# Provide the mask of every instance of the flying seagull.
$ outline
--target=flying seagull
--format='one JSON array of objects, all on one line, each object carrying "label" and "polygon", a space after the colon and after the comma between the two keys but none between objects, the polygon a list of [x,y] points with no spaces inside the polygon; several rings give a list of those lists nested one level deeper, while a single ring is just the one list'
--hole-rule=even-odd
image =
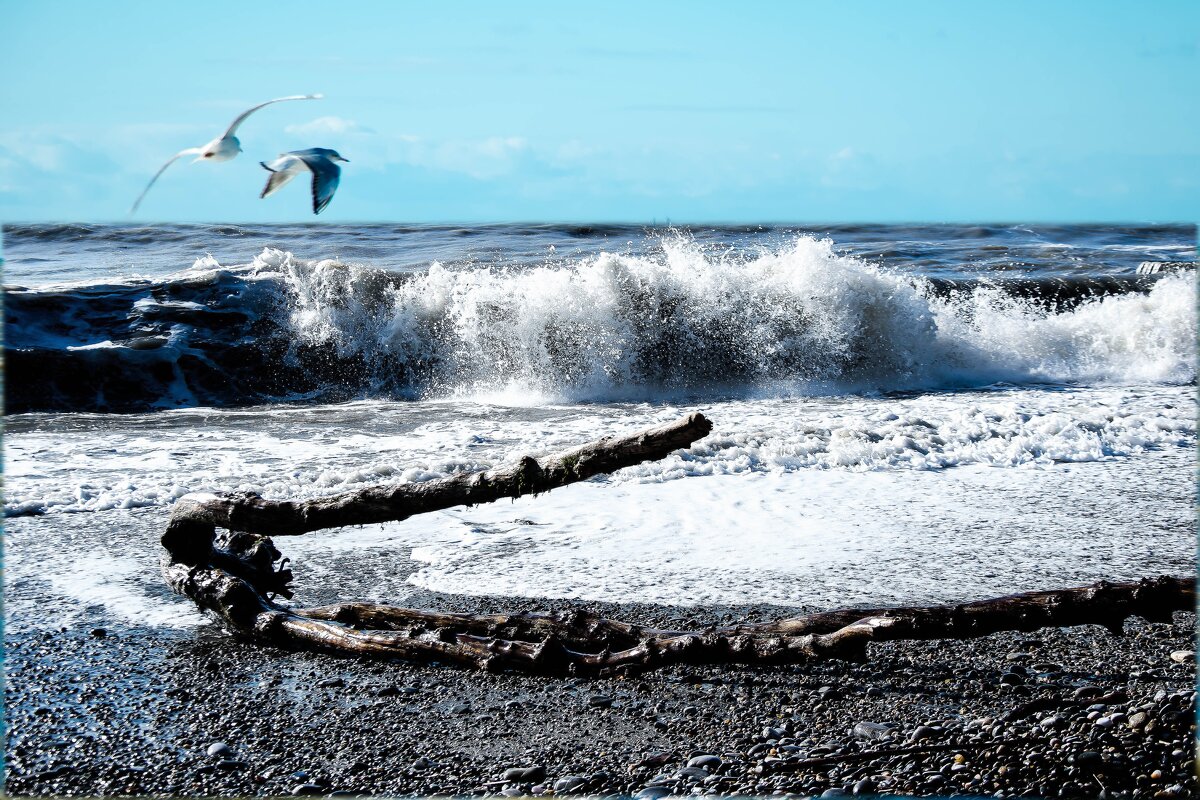
[{"label": "flying seagull", "polygon": [[260,162],[263,167],[271,173],[259,198],[265,198],[279,190],[293,178],[306,169],[313,173],[312,186],[313,212],[318,215],[331,201],[339,183],[340,169],[336,162],[349,162],[335,151],[327,148],[309,148],[281,154],[276,160],[270,163]]},{"label": "flying seagull", "polygon": [[216,162],[232,160],[241,150],[240,143],[235,134],[240,125],[254,112],[268,105],[279,102],[295,100],[321,99],[324,95],[318,94],[296,95],[273,99],[255,106],[241,113],[221,136],[200,147],[184,149],[173,156],[158,170],[131,208],[130,214],[135,212],[146,194],[165,170],[179,158],[190,155],[197,155],[196,161],[206,160]]}]

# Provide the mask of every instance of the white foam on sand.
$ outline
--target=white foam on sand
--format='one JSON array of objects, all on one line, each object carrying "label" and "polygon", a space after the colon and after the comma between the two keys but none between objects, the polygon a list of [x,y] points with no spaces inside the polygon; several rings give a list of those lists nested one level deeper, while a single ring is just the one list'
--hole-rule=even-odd
[{"label": "white foam on sand", "polygon": [[761,602],[829,606],[866,603],[944,602],[1073,584],[1191,570],[1194,545],[1188,526],[1189,454],[1172,454],[1179,479],[1145,485],[1138,471],[1103,462],[1032,471],[971,467],[948,472],[876,472],[811,471],[721,475],[655,484],[583,484],[531,500],[448,512],[406,525],[421,527],[435,543],[414,548],[412,556],[426,564],[411,580],[419,586],[446,592],[688,604]]},{"label": "white foam on sand", "polygon": [[[187,491],[252,490],[276,499],[314,497],[385,482],[417,481],[494,466],[676,418],[694,408],[715,422],[712,435],[668,457],[532,498],[422,515],[401,523],[321,532],[276,543],[294,563],[301,602],[357,599],[402,603],[415,588],[458,593],[671,603],[774,603],[828,606],[945,601],[1111,579],[1190,571],[1193,567],[1195,388],[1150,386],[1004,390],[915,396],[739,399],[684,407],[642,404],[531,407],[463,402],[367,402],[328,406],[218,411],[199,409],[144,415],[22,415],[11,420],[7,436],[6,617],[12,625],[57,627],[62,619],[170,626],[196,624],[202,618],[167,590],[158,572],[159,542],[172,502]],[[409,553],[421,565],[409,580]]]},{"label": "white foam on sand", "polygon": [[[488,404],[465,402],[415,403],[368,402],[331,407],[246,411],[191,410],[122,418],[79,415],[73,434],[56,426],[11,431],[6,444],[6,515],[94,512],[169,505],[189,491],[255,491],[267,497],[302,499],[382,482],[417,482],[502,464],[525,454],[539,454],[675,418],[691,409],[678,406],[503,407],[494,400]],[[1195,438],[1195,404],[1192,387],[1112,387],[1054,391],[1020,390],[928,395],[906,398],[768,398],[697,404],[715,422],[714,434],[668,458],[621,471],[618,482],[670,480],[687,476],[818,469],[879,470],[937,470],[974,464],[1019,467],[1118,459],[1157,449],[1191,446]]]}]

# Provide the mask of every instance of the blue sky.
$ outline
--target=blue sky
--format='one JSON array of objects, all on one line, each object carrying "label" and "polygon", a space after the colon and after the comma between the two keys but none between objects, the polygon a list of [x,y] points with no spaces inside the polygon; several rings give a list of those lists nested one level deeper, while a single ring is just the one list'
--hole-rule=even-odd
[{"label": "blue sky", "polygon": [[136,219],[143,221],[312,221],[305,180],[260,201],[265,172],[257,165],[282,151],[311,146],[334,147],[349,159],[337,197],[318,221],[504,221],[523,220],[656,221],[1197,221],[1200,217],[1200,2],[1080,2],[438,3],[59,2],[0,0],[0,75],[0,221],[121,221],[146,181],[171,154],[216,137],[243,108],[279,95],[322,92],[325,100],[273,105],[250,118],[239,133],[245,153],[226,164],[174,163],[148,195]]}]

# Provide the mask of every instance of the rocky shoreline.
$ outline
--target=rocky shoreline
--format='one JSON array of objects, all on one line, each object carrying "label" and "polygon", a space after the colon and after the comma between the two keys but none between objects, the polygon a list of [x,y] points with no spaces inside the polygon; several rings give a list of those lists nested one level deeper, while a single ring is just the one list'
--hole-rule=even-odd
[{"label": "rocky shoreline", "polygon": [[[677,667],[628,678],[553,678],[471,672],[450,666],[368,661],[264,649],[234,640],[217,630],[73,629],[50,633],[11,633],[6,636],[6,792],[11,795],[553,795],[574,794],[661,797],[671,794],[816,795],[864,794],[1156,798],[1200,796],[1195,770],[1194,614],[1178,614],[1171,626],[1131,620],[1122,638],[1095,627],[995,635],[968,641],[872,644],[866,663],[830,662],[802,668]],[[800,610],[779,608],[685,609],[429,595],[426,605],[448,610],[549,610],[572,606],[653,625],[696,625],[776,617]]]}]

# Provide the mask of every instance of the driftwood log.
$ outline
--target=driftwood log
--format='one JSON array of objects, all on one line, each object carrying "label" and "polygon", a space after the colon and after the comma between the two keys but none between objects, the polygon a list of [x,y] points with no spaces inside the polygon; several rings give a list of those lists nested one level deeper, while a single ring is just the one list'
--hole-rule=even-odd
[{"label": "driftwood log", "polygon": [[370,488],[305,502],[268,500],[252,493],[187,495],[178,501],[162,540],[164,577],[173,589],[216,615],[231,632],[264,644],[358,655],[456,663],[484,669],[598,673],[649,669],[672,663],[794,664],[829,658],[862,659],[868,643],[891,640],[970,638],[1000,631],[1097,624],[1119,634],[1128,616],[1169,622],[1174,611],[1194,608],[1195,579],[1165,576],[1127,583],[1100,582],[1090,586],[1017,595],[946,606],[831,611],[773,622],[682,631],[662,630],[602,618],[586,613],[470,615],[417,610],[371,603],[347,603],[311,608],[293,608],[274,601],[277,595],[290,599],[292,574],[269,536],[298,535],[321,529],[402,520],[421,513],[538,493],[666,455],[709,434],[711,423],[699,413],[624,437],[606,438],[539,459],[527,456],[510,466],[419,483]]}]

